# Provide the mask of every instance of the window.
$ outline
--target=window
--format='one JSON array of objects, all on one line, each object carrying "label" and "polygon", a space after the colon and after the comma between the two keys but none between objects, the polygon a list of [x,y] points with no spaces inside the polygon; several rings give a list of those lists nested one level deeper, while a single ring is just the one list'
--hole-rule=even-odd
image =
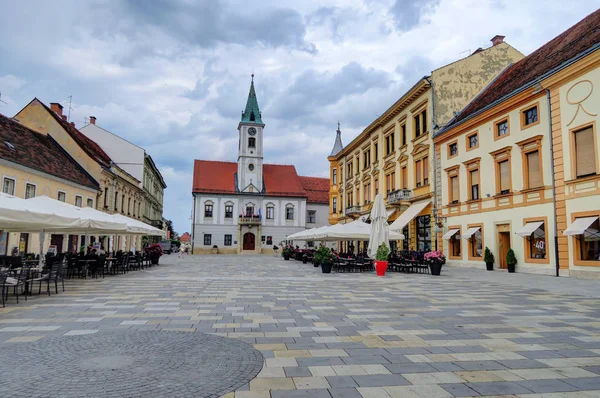
[{"label": "window", "polygon": [[401,138],[401,144],[402,146],[407,145],[406,128],[406,124],[404,123],[400,126]]},{"label": "window", "polygon": [[597,218],[584,232],[584,233],[576,238],[579,242],[579,260],[586,261],[593,261],[597,262],[600,261],[600,222]]},{"label": "window", "polygon": [[470,200],[479,200],[480,198],[479,185],[480,187],[479,169],[469,170],[470,190]]},{"label": "window", "polygon": [[136,209],[136,205],[137,201],[135,200],[134,199],[133,210],[133,215],[135,218]]},{"label": "window", "polygon": [[82,197],[80,196],[76,196],[75,199],[75,206],[80,207],[82,207]]},{"label": "window", "polygon": [[108,188],[105,188],[104,191],[104,207],[107,208],[108,208]]},{"label": "window", "polygon": [[423,184],[424,186],[429,185],[429,168],[428,157],[424,157],[422,160],[423,170]]},{"label": "window", "polygon": [[273,236],[267,236],[266,243],[267,245],[271,245],[273,244],[272,237]]},{"label": "window", "polygon": [[316,211],[314,210],[309,210],[307,216],[307,222],[310,223],[316,223]]},{"label": "window", "polygon": [[26,184],[25,195],[25,199],[32,198],[36,196],[36,186],[33,184],[28,183]]},{"label": "window", "polygon": [[528,259],[546,259],[547,254],[546,251],[546,242],[545,223],[539,226],[527,239],[528,249]]},{"label": "window", "polygon": [[335,185],[337,184],[337,169],[334,168],[332,171],[332,184]]},{"label": "window", "polygon": [[402,232],[403,236],[404,234],[404,239],[402,245],[403,250],[409,250],[409,228],[407,224],[403,229]]},{"label": "window", "polygon": [[395,172],[393,172],[391,173],[386,175],[386,194],[388,194],[393,191],[395,190]]},{"label": "window", "polygon": [[355,173],[358,175],[360,172],[360,157],[358,154],[356,157],[356,169]]},{"label": "window", "polygon": [[347,178],[352,178],[353,172],[353,165],[351,161],[347,163]]},{"label": "window", "polygon": [[[87,200],[87,207],[93,208],[94,207],[93,204],[93,199],[89,198]],[[138,214],[139,216],[139,213]]]},{"label": "window", "polygon": [[450,180],[449,189],[449,200],[450,204],[455,204],[459,203],[459,184],[458,175],[453,175],[455,176],[450,177],[449,182]]},{"label": "window", "polygon": [[393,132],[388,135],[385,138],[386,156],[394,152],[395,150],[394,134]]},{"label": "window", "polygon": [[337,213],[337,198],[333,197],[335,198],[332,198],[332,213]]},{"label": "window", "polygon": [[294,218],[294,208],[292,207],[286,207],[286,220],[293,220]]},{"label": "window", "polygon": [[479,147],[478,132],[476,132],[467,136],[466,141],[467,151],[478,148]]},{"label": "window", "polygon": [[427,132],[426,124],[427,126],[427,111],[425,107],[423,110],[414,116],[413,115],[414,125],[414,138],[417,138],[423,134]]},{"label": "window", "polygon": [[[449,254],[451,258],[455,258],[460,259],[461,257],[461,239],[460,228],[454,235],[450,237],[449,242]],[[452,229],[456,229],[456,227],[449,227]]]},{"label": "window", "polygon": [[470,249],[470,258],[479,258],[483,257],[483,235],[480,227],[469,239]]},{"label": "window", "polygon": [[210,234],[204,234],[204,245],[206,246],[210,246],[211,244],[212,239],[212,235]]},{"label": "window", "polygon": [[233,205],[225,205],[225,218],[233,218]]},{"label": "window", "polygon": [[401,168],[401,188],[406,189],[408,188],[408,180],[407,167],[405,166]]},{"label": "window", "polygon": [[375,194],[376,196],[379,192],[379,179],[377,178],[376,177],[374,181],[375,189]]},{"label": "window", "polygon": [[449,143],[448,146],[448,158],[451,158],[457,155],[458,153],[458,145],[456,141],[455,142]]},{"label": "window", "polygon": [[254,137],[250,137],[249,139],[248,137],[248,147],[251,148],[255,148],[256,146],[256,139]]},{"label": "window", "polygon": [[422,186],[422,162],[423,161],[419,160],[415,162],[416,185],[417,189],[418,188]]},{"label": "window", "polygon": [[131,214],[131,198],[128,198],[127,211],[128,209],[128,215]]},{"label": "window", "polygon": [[498,194],[505,194],[509,193],[511,188],[510,173],[510,167],[509,160],[505,160],[497,163],[498,173],[499,183],[498,181],[499,190]]},{"label": "window", "polygon": [[593,126],[589,126],[573,132],[573,137],[572,144],[574,147],[574,166],[576,178],[584,177],[596,174],[597,169],[596,162],[596,148],[594,136]]},{"label": "window", "polygon": [[415,162],[415,174],[416,186],[417,188],[428,185],[429,179],[428,180],[429,175],[429,171],[428,157],[423,158]]},{"label": "window", "polygon": [[375,143],[374,146],[375,162],[379,161],[378,160],[378,143]]},{"label": "window", "polygon": [[274,219],[274,207],[272,206],[267,206],[266,209],[266,219]]},{"label": "window", "polygon": [[[231,234],[228,234],[224,235],[224,246],[232,246],[232,236]],[[205,238],[206,240],[206,236],[205,234]],[[209,243],[210,245],[210,242]]]},{"label": "window", "polygon": [[541,171],[541,167],[539,155],[539,151],[537,150],[526,154],[526,177],[527,175],[526,186],[528,188],[534,188],[542,186]]},{"label": "window", "polygon": [[538,106],[537,103],[534,107],[530,107],[522,111],[521,112],[521,128],[529,127],[533,125],[538,124],[539,120],[538,117],[539,109],[538,111]]},{"label": "window", "polygon": [[431,251],[431,234],[430,217],[431,216],[427,215],[416,217],[417,246],[417,251]]},{"label": "window", "polygon": [[57,199],[62,202],[66,202],[66,193],[61,191],[59,191],[58,194]]},{"label": "window", "polygon": [[351,191],[347,193],[347,199],[346,197],[347,201],[346,206],[348,207],[352,206],[352,193]]},{"label": "window", "polygon": [[254,214],[254,207],[252,206],[246,206],[246,212],[245,216],[248,217],[252,217]]},{"label": "window", "polygon": [[264,244],[266,239],[266,238],[263,234],[261,237],[261,243]]},{"label": "window", "polygon": [[211,204],[205,204],[205,210],[204,217],[211,218],[213,217],[213,205]]},{"label": "window", "polygon": [[15,180],[10,178],[6,178],[5,176],[3,183],[3,193],[9,194],[10,195],[14,195],[15,191]]},{"label": "window", "polygon": [[121,200],[121,212],[124,213],[125,207],[125,195],[122,195]]},{"label": "window", "polygon": [[364,152],[363,153],[363,169],[366,169],[370,167],[370,149],[369,149]]},{"label": "window", "polygon": [[495,131],[496,129],[495,139],[502,138],[509,135],[509,128],[508,119],[505,119],[495,123]]}]

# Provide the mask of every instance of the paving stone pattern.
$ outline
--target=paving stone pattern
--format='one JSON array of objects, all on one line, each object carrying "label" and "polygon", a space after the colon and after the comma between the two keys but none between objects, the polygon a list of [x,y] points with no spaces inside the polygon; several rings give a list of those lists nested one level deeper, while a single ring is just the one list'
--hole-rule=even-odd
[{"label": "paving stone pattern", "polygon": [[[115,372],[124,375],[121,383],[102,384],[102,378],[63,383],[66,394],[106,396],[102,389],[120,397],[157,396],[172,388],[170,396],[211,396],[216,389],[199,391],[193,375],[206,375],[194,359],[194,343],[186,344],[177,341],[185,336],[202,339],[207,334],[229,338],[252,345],[265,359],[259,375],[223,397],[232,398],[281,397],[479,397],[573,398],[600,397],[600,282],[445,267],[442,276],[391,274],[382,279],[372,274],[323,274],[311,265],[269,256],[163,256],[160,267],[103,279],[67,281],[67,292],[49,297],[42,295],[16,305],[13,298],[6,309],[0,309],[0,353],[6,366],[1,369],[0,388],[17,388],[5,381],[30,373],[18,356],[35,355],[40,364],[68,366],[75,381],[79,372],[95,371],[119,364]],[[169,346],[187,349],[163,350],[164,365],[157,367],[158,357],[141,364],[117,346],[145,335],[154,336],[136,344],[143,348],[157,338]],[[138,375],[150,367],[160,369],[148,387],[125,375]],[[238,374],[223,364],[207,378],[228,380],[228,371]],[[45,379],[49,386],[60,385],[60,377]],[[69,364],[63,361],[62,351],[74,358]],[[98,350],[85,343],[100,339]],[[15,357],[3,354],[12,349]]]}]

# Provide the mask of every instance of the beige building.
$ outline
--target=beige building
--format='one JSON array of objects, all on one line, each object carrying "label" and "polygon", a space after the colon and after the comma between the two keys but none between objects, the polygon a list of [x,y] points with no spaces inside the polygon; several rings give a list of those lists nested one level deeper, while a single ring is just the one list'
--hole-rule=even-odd
[{"label": "beige building", "polygon": [[505,268],[507,249],[513,249],[518,262],[516,271],[591,277],[600,277],[600,195],[599,144],[597,138],[597,127],[600,110],[600,93],[595,88],[600,85],[600,33],[596,27],[600,25],[600,11],[597,11],[505,71],[443,129],[435,137],[436,152],[440,160],[441,188],[438,192],[440,200],[439,213],[444,223],[444,232],[437,235],[451,263],[483,267],[483,251],[487,246],[495,256],[497,268]]},{"label": "beige building", "polygon": [[[42,135],[0,114],[0,141],[4,144],[0,145],[0,174],[2,178],[2,192],[22,198],[27,198],[44,195],[80,207],[95,207],[99,186],[98,182],[68,155],[51,136]],[[8,233],[3,230],[0,236],[0,254],[10,254],[16,249],[22,253],[39,253],[40,247],[39,233],[32,231],[28,233]],[[51,245],[56,245],[59,251],[78,249],[77,242],[79,237],[70,239],[63,234],[51,234],[45,238],[43,252]]]},{"label": "beige building", "polygon": [[[57,103],[52,103],[50,108],[36,98],[13,117],[20,123],[37,132],[52,139],[99,184],[99,191],[94,199],[94,203],[97,209],[109,213],[119,213],[137,219],[141,218],[139,203],[143,200],[143,192],[140,186],[140,181],[115,164],[102,148],[75,128],[75,124],[67,122],[67,117],[62,113],[63,107]],[[105,243],[106,247],[124,250],[132,247],[141,248],[141,238],[119,236],[116,242]]]},{"label": "beige building", "polygon": [[[330,223],[334,224],[367,215],[376,194],[380,193],[384,195],[393,228],[401,231],[406,238],[397,249],[414,250],[435,250],[435,204],[434,189],[437,176],[433,172],[436,162],[433,144],[433,133],[453,117],[453,112],[460,110],[510,64],[521,59],[523,55],[503,41],[502,35],[492,38],[493,45],[485,50],[479,49],[469,56],[435,70],[420,80],[350,143],[343,148],[339,127],[334,147],[328,159],[330,163]],[[347,242],[341,249],[354,244]]]}]

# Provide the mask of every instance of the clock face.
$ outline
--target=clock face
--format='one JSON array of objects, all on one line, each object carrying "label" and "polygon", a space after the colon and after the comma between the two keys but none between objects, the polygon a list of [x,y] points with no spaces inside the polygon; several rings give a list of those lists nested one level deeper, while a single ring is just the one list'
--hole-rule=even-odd
[{"label": "clock face", "polygon": [[250,127],[248,130],[248,134],[252,136],[254,136],[256,133],[256,129],[254,127]]}]

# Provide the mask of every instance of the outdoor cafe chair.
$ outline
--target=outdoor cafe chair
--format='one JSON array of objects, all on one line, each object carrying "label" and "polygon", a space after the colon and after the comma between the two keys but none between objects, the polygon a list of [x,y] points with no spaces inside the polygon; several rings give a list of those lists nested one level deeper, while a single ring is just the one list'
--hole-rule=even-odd
[{"label": "outdoor cafe chair", "polygon": [[2,303],[3,307],[5,307],[5,297],[6,283],[8,276],[8,272],[6,271],[0,271],[0,285],[1,289]]},{"label": "outdoor cafe chair", "polygon": [[13,290],[13,293],[16,297],[18,304],[19,302],[19,295],[25,295],[25,301],[27,301],[27,294],[26,287],[28,284],[30,271],[28,267],[22,267],[18,274],[16,278],[7,277],[5,283],[7,292],[6,293],[8,297],[8,291],[12,286]]}]

